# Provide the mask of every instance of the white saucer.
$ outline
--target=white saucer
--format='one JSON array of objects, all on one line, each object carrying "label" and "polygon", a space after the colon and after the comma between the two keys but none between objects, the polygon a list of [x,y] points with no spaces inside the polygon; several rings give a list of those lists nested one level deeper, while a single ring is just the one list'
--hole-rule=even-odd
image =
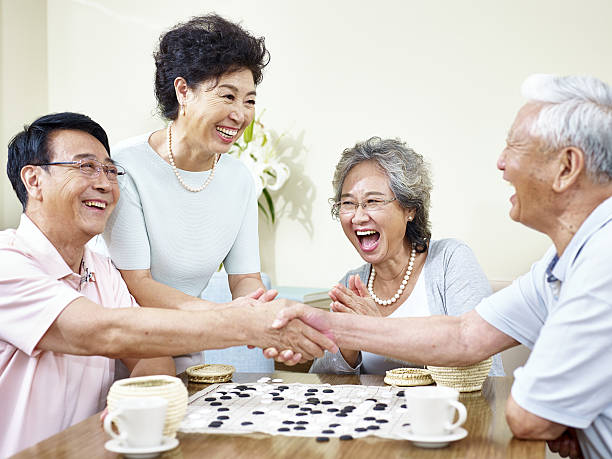
[{"label": "white saucer", "polygon": [[413,434],[410,430],[402,437],[405,439],[413,442],[415,446],[426,448],[441,448],[447,446],[450,442],[459,440],[465,438],[468,433],[465,429],[459,427],[449,434],[436,436],[422,435]]},{"label": "white saucer", "polygon": [[112,452],[124,455],[126,458],[143,459],[153,458],[157,456],[162,452],[170,450],[176,447],[180,442],[175,438],[164,436],[160,445],[144,448],[138,448],[121,445],[119,439],[113,439],[106,442],[104,446],[108,450]]}]

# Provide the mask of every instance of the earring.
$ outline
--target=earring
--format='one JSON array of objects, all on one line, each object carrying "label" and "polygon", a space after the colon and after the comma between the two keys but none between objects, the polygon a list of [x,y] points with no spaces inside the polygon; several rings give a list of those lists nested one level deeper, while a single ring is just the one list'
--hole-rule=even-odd
[{"label": "earring", "polygon": [[185,105],[181,104],[181,112],[182,116],[185,116]]}]

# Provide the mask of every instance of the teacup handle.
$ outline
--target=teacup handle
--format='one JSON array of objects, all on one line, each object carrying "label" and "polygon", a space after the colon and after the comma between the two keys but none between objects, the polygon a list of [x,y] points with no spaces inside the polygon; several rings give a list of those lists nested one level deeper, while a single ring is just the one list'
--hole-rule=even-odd
[{"label": "teacup handle", "polygon": [[[122,413],[122,411],[119,407],[118,409],[112,412],[107,414],[104,420],[104,430],[113,438],[123,442],[128,438],[123,427],[123,423],[119,417]],[[116,422],[115,423],[119,432],[119,435],[114,432],[112,426],[112,422]]]},{"label": "teacup handle", "polygon": [[453,432],[457,428],[461,426],[466,421],[467,415],[467,411],[465,406],[460,402],[453,400],[449,400],[449,404],[457,410],[459,418],[455,423],[449,424],[446,427],[449,432]]}]

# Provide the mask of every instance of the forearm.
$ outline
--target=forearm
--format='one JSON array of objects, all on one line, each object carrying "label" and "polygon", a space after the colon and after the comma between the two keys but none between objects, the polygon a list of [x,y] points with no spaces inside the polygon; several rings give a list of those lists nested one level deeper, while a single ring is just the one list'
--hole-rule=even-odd
[{"label": "forearm", "polygon": [[329,314],[328,318],[337,343],[341,349],[363,350],[422,365],[430,364],[444,366],[466,366],[485,359],[496,352],[497,342],[487,342],[474,331],[468,314],[460,317],[444,316],[435,316],[419,318],[400,318],[396,319],[380,318],[343,314]]},{"label": "forearm", "polygon": [[197,352],[206,349],[215,349],[246,344],[257,344],[257,333],[263,334],[263,328],[256,319],[254,308],[248,307],[227,308],[216,311],[181,311],[152,308],[104,308],[84,298],[79,298],[67,306],[40,341],[37,348],[61,353],[81,355],[102,355],[112,358],[148,358]]},{"label": "forearm", "polygon": [[234,299],[248,295],[260,288],[266,290],[259,273],[250,273],[252,274],[231,275],[233,274],[228,275],[228,281],[233,300]]},{"label": "forearm", "polygon": [[553,422],[538,416],[524,409],[518,405],[511,395],[506,403],[506,419],[511,430],[514,436],[521,439],[544,440],[554,440],[561,436],[567,428],[567,426]]},{"label": "forearm", "polygon": [[351,350],[347,349],[342,349],[341,347],[340,351],[346,363],[352,367],[355,367],[359,359],[359,355],[360,351]]},{"label": "forearm", "polygon": [[203,310],[216,308],[222,305],[186,294],[174,288],[156,281],[150,277],[135,278],[128,275],[126,271],[121,272],[130,292],[141,307],[150,307],[166,309],[178,309],[187,311],[192,310]]},{"label": "forearm", "polygon": [[164,374],[165,375],[176,376],[176,370],[174,360],[170,357],[157,357],[159,358],[141,359],[136,360],[135,364],[131,370],[130,377],[144,376]]}]

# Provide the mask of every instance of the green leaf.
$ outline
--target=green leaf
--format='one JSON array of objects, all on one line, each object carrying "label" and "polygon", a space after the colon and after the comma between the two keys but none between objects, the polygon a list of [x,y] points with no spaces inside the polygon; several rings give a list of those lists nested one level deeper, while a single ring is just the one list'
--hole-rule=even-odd
[{"label": "green leaf", "polygon": [[262,212],[268,221],[269,219],[270,221],[270,216],[269,216],[267,211],[263,205],[258,200],[258,206],[259,208]]},{"label": "green leaf", "polygon": [[265,187],[263,190],[263,194],[266,201],[268,205],[270,213],[272,223],[274,224],[275,222],[275,211],[273,201],[267,189]]},{"label": "green leaf", "polygon": [[255,120],[253,119],[249,125],[247,127],[244,132],[243,137],[245,142],[248,143],[253,139],[253,135],[254,127]]}]

